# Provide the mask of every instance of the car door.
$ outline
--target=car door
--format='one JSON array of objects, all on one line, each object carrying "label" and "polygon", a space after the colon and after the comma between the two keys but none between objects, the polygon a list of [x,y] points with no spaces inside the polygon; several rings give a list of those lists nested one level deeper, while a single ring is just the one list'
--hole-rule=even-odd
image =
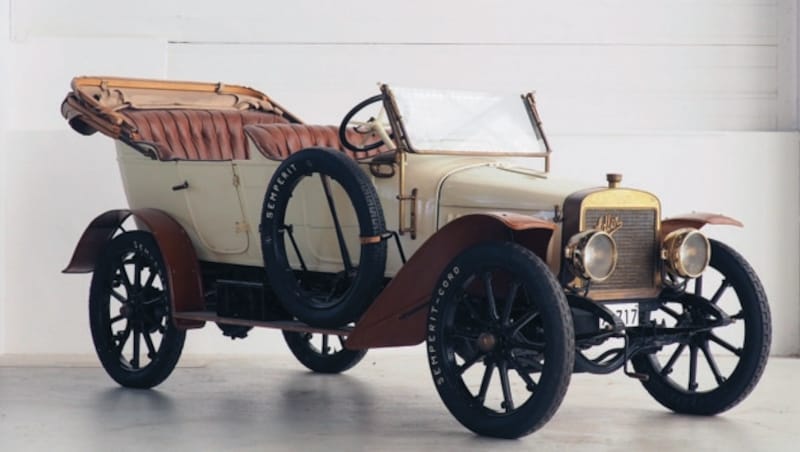
[{"label": "car door", "polygon": [[184,182],[175,189],[183,191],[191,220],[201,244],[215,254],[241,254],[247,251],[249,244],[249,227],[245,219],[237,188],[238,178],[234,172],[232,162],[228,161],[211,162],[207,161],[180,161],[177,165],[180,179]]}]

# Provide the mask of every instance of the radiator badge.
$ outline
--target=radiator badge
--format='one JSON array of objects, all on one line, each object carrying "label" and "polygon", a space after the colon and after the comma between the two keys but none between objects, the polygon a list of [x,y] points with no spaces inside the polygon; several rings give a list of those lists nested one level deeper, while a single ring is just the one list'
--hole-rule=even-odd
[{"label": "radiator badge", "polygon": [[612,235],[617,231],[622,228],[623,224],[622,220],[617,216],[607,215],[599,217],[594,229],[606,232],[610,235]]}]

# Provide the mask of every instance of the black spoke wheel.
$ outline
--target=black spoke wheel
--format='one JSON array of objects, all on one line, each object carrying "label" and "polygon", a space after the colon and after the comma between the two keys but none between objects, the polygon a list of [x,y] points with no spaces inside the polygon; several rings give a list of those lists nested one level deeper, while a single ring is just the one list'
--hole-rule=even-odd
[{"label": "black spoke wheel", "polygon": [[464,426],[481,435],[508,438],[516,438],[533,432],[549,420],[559,407],[568,387],[574,362],[574,336],[572,320],[565,295],[555,277],[543,261],[529,250],[517,244],[497,242],[477,245],[465,251],[454,259],[442,275],[433,294],[429,313],[427,345],[429,364],[438,393],[449,410]]},{"label": "black spoke wheel", "polygon": [[298,332],[283,331],[284,338],[289,348],[298,361],[311,371],[319,373],[335,374],[343,372],[357,365],[366,354],[368,350],[349,350],[344,347],[346,337]]},{"label": "black spoke wheel", "polygon": [[[660,310],[649,313],[652,319],[658,316],[669,326],[684,327],[699,330],[686,339],[657,353],[637,355],[631,360],[636,371],[648,375],[649,379],[643,383],[646,390],[660,403],[674,412],[701,415],[712,415],[728,410],[740,402],[753,390],[763,373],[768,357],[771,339],[770,313],[765,292],[754,271],[742,256],[726,245],[712,240],[710,268],[701,278],[689,283],[685,294],[665,299]],[[707,304],[724,312],[731,321],[713,328],[715,319],[707,308],[702,307]]]},{"label": "black spoke wheel", "polygon": [[[262,211],[261,237],[265,268],[271,285],[283,307],[301,322],[320,327],[338,327],[355,321],[373,300],[383,286],[387,247],[382,237],[385,230],[385,221],[377,193],[369,178],[354,161],[341,152],[320,148],[309,148],[291,155],[277,168],[267,188]],[[311,249],[313,256],[303,256],[301,251]]]},{"label": "black spoke wheel", "polygon": [[122,233],[109,242],[98,261],[92,279],[89,304],[91,332],[96,352],[106,372],[120,385],[135,388],[150,388],[159,384],[168,377],[176,365],[181,354],[185,339],[185,331],[177,329],[171,320],[168,277],[159,248],[151,234],[139,231]]}]

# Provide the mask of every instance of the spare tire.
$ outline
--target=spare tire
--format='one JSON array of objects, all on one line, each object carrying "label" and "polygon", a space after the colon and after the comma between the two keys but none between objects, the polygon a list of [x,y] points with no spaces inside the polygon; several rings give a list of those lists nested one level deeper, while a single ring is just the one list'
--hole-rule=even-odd
[{"label": "spare tire", "polygon": [[[310,325],[320,327],[340,327],[357,320],[377,295],[383,285],[386,260],[386,242],[380,238],[385,231],[385,220],[377,193],[369,178],[352,159],[341,152],[322,148],[308,148],[289,156],[276,170],[267,187],[263,204],[260,230],[264,263],[269,282],[278,299],[285,309],[298,319]],[[286,224],[286,215],[295,190],[303,179],[310,177],[319,178],[323,182],[318,184],[304,184],[302,190],[319,190],[295,194],[300,203],[317,196],[330,212],[332,230],[306,228],[306,246],[295,247],[294,225]],[[342,259],[341,269],[321,268],[322,264],[313,260],[308,262],[311,268],[306,268],[303,256],[295,257],[295,261],[303,262],[302,268],[291,266],[287,252],[298,254],[312,245],[308,234],[329,233]],[[356,230],[343,231],[337,213],[343,206],[337,209],[331,192],[332,181],[340,186],[350,203],[358,224],[358,238],[354,237]],[[348,238],[351,250],[358,245],[358,262],[354,263],[346,244]],[[350,232],[350,237],[344,237],[344,232]],[[310,255],[305,258],[316,258]]]}]

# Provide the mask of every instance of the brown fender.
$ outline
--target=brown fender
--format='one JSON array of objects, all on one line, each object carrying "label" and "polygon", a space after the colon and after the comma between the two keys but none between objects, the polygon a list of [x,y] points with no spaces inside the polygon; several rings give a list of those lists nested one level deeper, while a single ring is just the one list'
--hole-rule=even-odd
[{"label": "brown fender", "polygon": [[[63,273],[88,273],[94,271],[96,262],[106,244],[126,219],[133,216],[139,227],[153,234],[162,254],[165,265],[169,272],[171,309],[173,313],[205,310],[200,268],[195,250],[189,237],[179,223],[164,212],[156,209],[146,208],[131,210],[124,209],[108,211],[95,218],[89,225],[80,239],[71,260]],[[203,321],[177,319],[173,318],[176,326],[183,329],[199,328],[205,325]]]},{"label": "brown fender", "polygon": [[716,225],[728,225],[732,226],[743,227],[743,224],[737,220],[720,214],[716,214],[701,212],[691,212],[693,213],[684,214],[662,220],[661,227],[663,237],[677,229],[689,227],[691,228],[700,229],[707,224]]},{"label": "brown fender", "polygon": [[555,227],[553,222],[513,213],[488,213],[468,215],[450,222],[431,237],[420,247],[380,294],[357,323],[345,344],[348,349],[363,349],[381,347],[415,345],[424,341],[429,301],[435,285],[441,274],[452,259],[466,249],[481,242],[502,240],[518,242],[546,260],[548,246]]}]

